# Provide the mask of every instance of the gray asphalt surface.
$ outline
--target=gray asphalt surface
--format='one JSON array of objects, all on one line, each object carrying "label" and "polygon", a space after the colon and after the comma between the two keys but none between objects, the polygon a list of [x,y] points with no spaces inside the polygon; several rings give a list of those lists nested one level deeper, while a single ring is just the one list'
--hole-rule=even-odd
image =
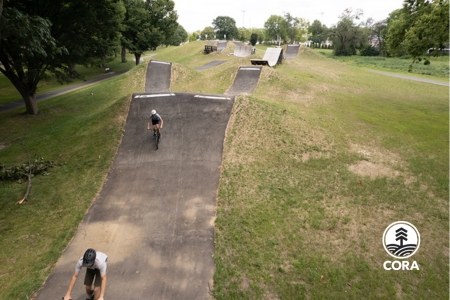
[{"label": "gray asphalt surface", "polygon": [[172,63],[155,60],[151,60],[148,65],[146,75],[145,88],[145,92],[168,92],[170,89],[171,71],[171,67]]},{"label": "gray asphalt surface", "polygon": [[417,81],[427,83],[438,85],[446,86],[450,86],[449,82],[443,82],[435,80],[417,77],[404,75],[400,74],[386,72],[373,70],[370,70],[370,73],[371,72],[388,76],[390,76],[404,79]]},{"label": "gray asphalt surface", "polygon": [[287,45],[284,54],[284,58],[287,59],[292,59],[296,57],[299,51],[300,45],[294,44],[292,45]]},{"label": "gray asphalt surface", "polygon": [[212,61],[202,66],[200,66],[194,69],[197,70],[203,70],[207,69],[212,68],[221,64],[227,61],[225,60],[214,60],[216,61]]},{"label": "gray asphalt surface", "polygon": [[[60,299],[65,293],[77,260],[89,246],[109,255],[108,264],[106,299],[210,299],[209,288],[213,286],[212,280],[214,269],[214,223],[224,137],[234,98],[214,95],[176,94],[146,94],[133,95],[122,142],[102,190],[79,227],[74,238],[59,260],[44,287],[39,293],[37,300]],[[155,150],[154,141],[145,124],[152,109],[156,109],[165,121],[159,150]],[[83,286],[84,269],[80,275],[72,294],[74,300],[86,299]]]},{"label": "gray asphalt surface", "polygon": [[227,92],[226,94],[232,95],[236,95],[246,93],[251,94],[257,86],[261,73],[262,67],[249,66],[247,67],[240,67],[234,80],[233,84]]},{"label": "gray asphalt surface", "polygon": [[219,41],[217,44],[217,51],[220,52],[221,52],[226,49],[227,43],[227,41]]}]

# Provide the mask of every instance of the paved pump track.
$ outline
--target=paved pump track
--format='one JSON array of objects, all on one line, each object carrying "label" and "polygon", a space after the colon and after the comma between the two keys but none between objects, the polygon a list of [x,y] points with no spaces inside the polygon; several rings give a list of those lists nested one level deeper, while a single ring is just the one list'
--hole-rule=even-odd
[{"label": "paved pump track", "polygon": [[251,94],[257,86],[261,73],[262,67],[248,66],[250,67],[240,67],[235,78],[233,84],[227,92],[226,94],[235,95],[246,93]]},{"label": "paved pump track", "polygon": [[284,53],[284,58],[290,60],[288,59],[292,59],[296,57],[299,51],[300,45],[294,44],[290,45],[287,45],[286,49]]},{"label": "paved pump track", "polygon": [[[213,287],[214,261],[214,224],[221,163],[226,128],[234,102],[234,96],[162,92],[146,92],[133,95],[125,127],[125,133],[101,191],[78,228],[74,237],[55,266],[43,287],[38,293],[36,300],[60,299],[65,294],[77,260],[87,248],[92,247],[108,255],[106,299],[211,299],[210,291]],[[159,150],[155,150],[152,134],[147,129],[147,119],[153,108],[165,119]],[[170,64],[152,61],[148,67],[146,87],[158,90],[165,88],[167,84],[152,85],[147,81],[158,82],[159,75],[167,76],[165,72]],[[262,67],[248,69],[241,67],[236,76],[233,94],[239,92],[235,84],[241,80],[241,91],[245,84],[252,84],[251,91],[255,86]],[[81,300],[86,298],[83,285],[84,269],[73,288],[72,295],[73,300]]]},{"label": "paved pump track", "polygon": [[212,61],[202,66],[200,66],[194,69],[197,70],[203,70],[207,69],[212,68],[221,64],[227,61],[225,60],[214,60],[216,61]]},{"label": "paved pump track", "polygon": [[167,92],[170,90],[171,70],[171,63],[167,62],[159,61],[155,60],[151,60],[148,65],[146,75],[145,92]]},{"label": "paved pump track", "polygon": [[[214,221],[224,136],[234,99],[230,97],[189,94],[144,94],[134,94],[125,128],[125,134],[101,192],[78,229],[74,238],[56,265],[44,288],[39,293],[37,300],[60,299],[65,293],[77,259],[83,254],[86,248],[93,247],[109,255],[106,297],[112,299],[210,299],[209,290],[212,285],[214,266]],[[146,126],[148,116],[155,107],[165,121],[159,150],[155,150],[152,137]],[[83,284],[84,270],[72,293],[73,299],[85,299]]]}]

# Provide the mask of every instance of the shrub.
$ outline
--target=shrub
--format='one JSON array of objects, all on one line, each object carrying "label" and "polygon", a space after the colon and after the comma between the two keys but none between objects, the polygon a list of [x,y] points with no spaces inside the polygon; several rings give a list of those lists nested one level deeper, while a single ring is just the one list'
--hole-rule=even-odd
[{"label": "shrub", "polygon": [[368,46],[364,46],[360,51],[360,55],[363,56],[378,56],[380,55],[380,51],[376,48],[370,45],[366,45]]}]

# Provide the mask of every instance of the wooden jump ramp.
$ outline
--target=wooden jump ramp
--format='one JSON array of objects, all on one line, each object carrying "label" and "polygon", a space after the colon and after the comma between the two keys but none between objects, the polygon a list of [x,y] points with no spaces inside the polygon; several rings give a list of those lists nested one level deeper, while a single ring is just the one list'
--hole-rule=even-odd
[{"label": "wooden jump ramp", "polygon": [[253,65],[267,65],[271,67],[282,63],[283,55],[283,49],[281,48],[267,48],[265,53],[263,59],[251,59],[252,66]]}]

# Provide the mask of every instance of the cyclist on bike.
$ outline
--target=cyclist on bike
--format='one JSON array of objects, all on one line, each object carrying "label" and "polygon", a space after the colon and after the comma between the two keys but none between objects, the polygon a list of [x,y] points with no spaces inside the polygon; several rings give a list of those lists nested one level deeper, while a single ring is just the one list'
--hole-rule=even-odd
[{"label": "cyclist on bike", "polygon": [[152,110],[147,123],[148,130],[150,130],[150,121],[152,125],[152,129],[157,131],[159,135],[159,137],[161,137],[161,133],[160,129],[162,129],[163,125],[163,120],[159,114],[157,114],[156,110]]},{"label": "cyclist on bike", "polygon": [[[75,268],[75,272],[72,277],[66,294],[64,300],[71,300],[71,292],[74,285],[78,277],[78,275],[82,267],[86,267],[86,273],[85,277],[84,282],[86,288],[86,292],[89,296],[91,300],[103,300],[104,295],[106,286],[107,255],[101,252],[96,252],[94,249],[90,248],[86,250],[86,251],[83,257],[80,258],[77,263]],[[94,284],[94,289],[92,289],[92,284]]]}]

